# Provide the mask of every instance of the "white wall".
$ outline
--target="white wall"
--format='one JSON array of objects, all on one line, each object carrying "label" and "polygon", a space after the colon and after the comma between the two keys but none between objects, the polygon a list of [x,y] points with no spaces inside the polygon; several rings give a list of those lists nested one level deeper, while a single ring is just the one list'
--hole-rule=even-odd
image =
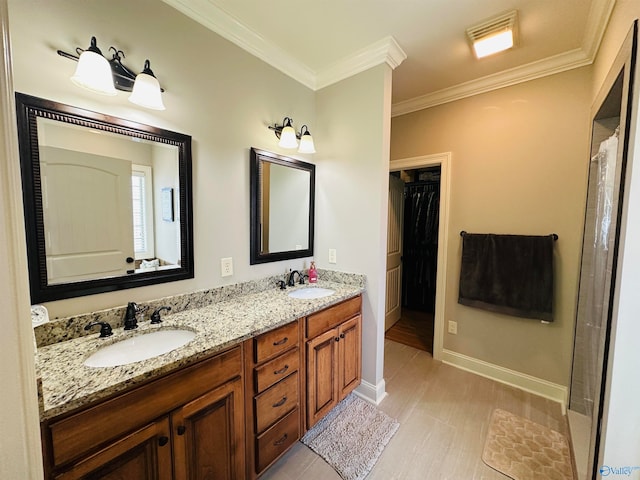
[{"label": "white wall", "polygon": [[[317,176],[320,180],[316,193],[317,206],[316,211],[316,259],[319,268],[329,268],[347,272],[365,273],[367,279],[367,290],[363,299],[363,379],[366,383],[360,390],[364,395],[379,401],[384,394],[383,365],[386,242],[389,160],[391,71],[388,66],[382,65],[319,91],[317,98],[317,139],[316,144]],[[328,251],[331,247],[337,250],[337,264],[328,264]],[[324,143],[322,139],[330,139],[330,144]]]},{"label": "white wall", "polygon": [[[368,275],[368,288],[364,304],[364,378],[372,387],[374,400],[385,392],[382,377],[387,184],[390,119],[391,70],[386,64],[315,93],[157,0],[46,0],[9,0],[9,8],[15,64],[13,69],[16,91],[192,135],[193,144],[195,279],[47,303],[52,318],[122,305],[131,300],[140,301],[283,273],[286,268],[301,269],[310,259],[249,266],[249,150],[251,146],[319,164],[316,179],[316,238],[318,266]],[[1,478],[41,478],[39,440],[35,402],[24,241],[18,243],[20,251],[7,251],[13,244],[2,241],[0,285],[3,289],[3,314],[13,321],[1,338],[3,409],[0,418],[7,434],[0,440]],[[123,92],[114,97],[101,97],[77,88],[69,80],[76,63],[56,55],[57,48],[72,53],[76,47],[86,48],[93,34],[105,54],[112,44],[126,52],[125,64],[139,69],[147,58],[165,90],[166,112],[153,112],[131,105]],[[292,117],[297,127],[306,122],[313,133],[319,155],[303,156],[279,148],[268,124],[281,123],[284,116]],[[22,236],[18,162],[14,158],[11,183],[2,169],[0,175],[3,196],[11,195],[9,204],[3,200],[0,221],[15,220],[8,230]],[[234,257],[234,276],[222,279],[219,260],[223,257]],[[3,118],[2,130],[15,142],[15,119],[9,118],[10,129]],[[338,265],[327,265],[327,248],[338,248]],[[13,112],[13,105],[3,101],[3,108]]]},{"label": "white wall", "polygon": [[[276,137],[267,125],[282,122],[283,116],[291,116],[296,126],[307,123],[315,134],[315,93],[178,12],[160,0],[96,0],[89,2],[82,0],[11,0],[9,5],[14,47],[15,90],[191,135],[193,142],[195,279],[54,302],[46,304],[53,317],[92,311],[124,304],[128,301],[140,301],[283,273],[286,268],[302,269],[304,260],[249,266],[249,148],[254,147],[314,162],[314,158],[278,148]],[[105,55],[112,44],[126,52],[125,64],[134,69],[141,68],[145,59],[149,59],[154,72],[165,89],[164,100],[166,111],[158,112],[137,107],[128,102],[126,93],[121,92],[115,97],[103,97],[80,89],[70,82],[76,63],[56,54],[57,48],[72,53],[76,47],[86,48],[92,35],[97,37],[98,45]],[[234,258],[234,276],[220,277],[220,260],[223,256]]]},{"label": "white wall", "polygon": [[40,455],[39,429],[33,356],[33,343],[30,318],[26,266],[25,238],[22,228],[22,205],[20,193],[20,177],[16,139],[15,116],[9,54],[6,0],[0,0],[0,47],[3,53],[0,57],[0,203],[0,278],[0,311],[2,315],[2,333],[0,337],[0,378],[2,405],[0,412],[0,430],[3,434],[0,438],[0,479],[14,479],[37,480],[43,477]]}]

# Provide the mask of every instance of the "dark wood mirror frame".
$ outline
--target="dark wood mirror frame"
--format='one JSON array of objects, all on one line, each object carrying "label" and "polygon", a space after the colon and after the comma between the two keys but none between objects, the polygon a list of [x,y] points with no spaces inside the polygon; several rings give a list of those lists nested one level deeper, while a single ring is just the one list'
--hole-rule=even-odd
[{"label": "dark wood mirror frame", "polygon": [[[31,300],[32,304],[187,279],[194,278],[193,237],[192,173],[191,140],[190,136],[87,110],[23,94],[16,93],[17,118],[23,194]],[[180,230],[180,266],[173,269],[154,271],[70,283],[48,284],[46,261],[44,220],[42,200],[37,123],[39,117],[164,144],[176,146],[178,151]]]},{"label": "dark wood mirror frame", "polygon": [[[314,231],[315,165],[302,161],[251,147],[250,156],[250,265],[278,261],[314,256]],[[261,252],[261,233],[260,210],[261,184],[260,165],[264,160],[275,164],[310,172],[309,199],[309,213],[308,248],[295,250],[267,253]]]}]

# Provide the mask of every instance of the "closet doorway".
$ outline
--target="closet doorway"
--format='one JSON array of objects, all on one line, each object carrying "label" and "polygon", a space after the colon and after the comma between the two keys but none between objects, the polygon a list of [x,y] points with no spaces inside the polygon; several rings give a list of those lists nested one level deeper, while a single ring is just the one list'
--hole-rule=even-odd
[{"label": "closet doorway", "polygon": [[[391,162],[390,174],[387,279],[387,299],[386,338],[428,351],[437,359],[442,356],[444,289],[446,274],[446,246],[447,232],[450,153],[400,160]],[[401,198],[401,208],[397,207]]]}]

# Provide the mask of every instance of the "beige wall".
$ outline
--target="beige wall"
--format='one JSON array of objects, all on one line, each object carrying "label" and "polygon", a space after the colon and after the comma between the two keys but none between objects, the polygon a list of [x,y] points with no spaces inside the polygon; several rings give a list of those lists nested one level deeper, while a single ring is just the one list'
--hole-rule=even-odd
[{"label": "beige wall", "polygon": [[[572,343],[588,161],[589,112],[591,85],[590,68],[582,68],[405,115],[392,118],[391,160],[451,151],[452,155],[451,168],[451,193],[445,309],[445,321],[458,321],[458,335],[444,334],[444,349],[565,386],[569,383]],[[556,245],[554,324],[545,325],[538,321],[495,314],[459,305],[457,301],[461,249],[460,230],[479,233],[537,234],[557,233],[560,237]]]}]

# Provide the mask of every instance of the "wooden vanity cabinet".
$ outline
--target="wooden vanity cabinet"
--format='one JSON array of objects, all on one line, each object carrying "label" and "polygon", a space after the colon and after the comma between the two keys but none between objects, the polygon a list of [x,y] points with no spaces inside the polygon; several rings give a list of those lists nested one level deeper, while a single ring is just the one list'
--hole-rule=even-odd
[{"label": "wooden vanity cabinet", "polygon": [[306,318],[306,390],[306,429],[311,428],[335,406],[361,383],[361,297],[358,296],[312,315]]},{"label": "wooden vanity cabinet", "polygon": [[244,445],[244,385],[242,377],[242,346],[237,346],[225,352],[61,418],[54,418],[42,424],[43,445],[46,479],[124,479],[161,480],[206,479],[210,478],[235,480],[245,478]]},{"label": "wooden vanity cabinet", "polygon": [[247,393],[246,409],[247,469],[247,478],[254,479],[259,476],[300,438],[302,430],[302,417],[304,370],[299,367],[303,364],[301,344],[302,329],[300,321],[296,321],[246,341],[244,346],[245,354],[245,389]]}]

